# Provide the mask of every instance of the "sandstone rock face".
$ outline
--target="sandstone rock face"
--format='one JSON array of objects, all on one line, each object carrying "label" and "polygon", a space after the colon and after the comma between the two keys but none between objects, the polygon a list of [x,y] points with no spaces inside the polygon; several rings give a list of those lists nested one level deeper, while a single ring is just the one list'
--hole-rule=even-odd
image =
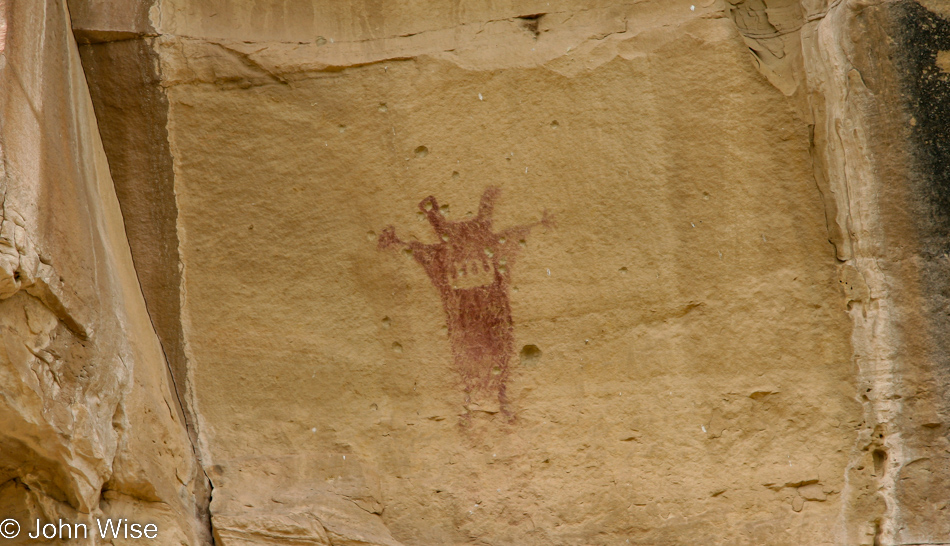
[{"label": "sandstone rock face", "polygon": [[[182,424],[181,414],[160,347],[145,310],[123,230],[123,223],[64,3],[0,2],[0,197],[2,201],[0,232],[0,385],[0,513],[26,524],[32,520],[90,522],[97,517],[131,517],[157,525],[165,544],[200,544],[207,532],[200,522],[194,490],[200,469]],[[17,540],[28,542],[25,528]]]},{"label": "sandstone rock face", "polygon": [[[825,198],[830,240],[835,244],[848,310],[853,322],[852,342],[859,396],[866,414],[847,476],[854,492],[847,535],[849,540],[888,544],[937,543],[950,540],[939,490],[945,489],[948,469],[946,427],[948,381],[942,337],[947,328],[945,306],[946,205],[943,200],[945,149],[946,69],[941,67],[947,42],[947,7],[933,2],[858,2],[824,6],[803,4],[798,16],[805,23],[797,34],[745,36],[753,51],[779,47],[778,42],[801,43],[803,61],[798,65],[761,55],[762,69],[773,81],[799,74],[800,88],[786,90],[813,118],[816,179]],[[740,3],[738,8],[762,12],[754,3]],[[860,473],[873,467],[873,479]],[[775,10],[782,18],[795,11]],[[757,21],[774,21],[770,13]]]},{"label": "sandstone rock face", "polygon": [[[400,544],[506,544],[661,543],[788,544],[834,541],[849,497],[847,470],[861,420],[849,343],[851,331],[809,152],[808,120],[754,69],[736,26],[710,6],[650,1],[628,7],[592,7],[576,20],[577,5],[482,14],[484,23],[406,21],[359,32],[359,18],[313,35],[233,34],[251,14],[234,13],[180,22],[193,4],[163,8],[158,48],[167,92],[183,263],[185,332],[193,368],[207,464],[214,465],[213,524],[225,544],[240,531],[231,526],[270,514],[275,535],[285,517],[316,505],[308,490],[363,501],[366,520],[379,517]],[[244,468],[263,458],[309,461],[281,466],[290,479],[280,496],[257,495],[243,507],[229,500],[257,489]],[[517,236],[511,231],[540,222],[546,209],[554,221]],[[500,189],[484,214],[486,187]],[[500,263],[510,245],[519,255]],[[490,231],[475,225],[489,217]]]},{"label": "sandstone rock face", "polygon": [[[62,4],[5,6],[3,123],[4,201],[0,314],[9,380],[4,380],[0,507],[80,515],[137,510],[173,530],[161,543],[276,544],[374,545],[497,544],[917,544],[950,542],[945,494],[948,481],[947,214],[946,185],[950,11],[938,1],[770,0],[601,2],[375,3],[293,0],[223,3],[206,0],[70,0],[74,43]],[[24,68],[37,51],[51,60]],[[164,452],[146,445],[163,437]]]}]

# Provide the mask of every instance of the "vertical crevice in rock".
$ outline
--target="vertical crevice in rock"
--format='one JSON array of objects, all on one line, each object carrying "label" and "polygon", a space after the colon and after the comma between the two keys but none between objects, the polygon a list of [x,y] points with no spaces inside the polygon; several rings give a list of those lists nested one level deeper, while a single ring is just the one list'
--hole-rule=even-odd
[{"label": "vertical crevice in rock", "polygon": [[178,243],[176,228],[177,211],[174,199],[173,175],[165,125],[167,102],[160,90],[149,45],[144,37],[105,42],[90,42],[88,34],[77,32],[83,66],[94,104],[101,135],[125,221],[125,228],[138,276],[152,322],[160,339],[181,399],[186,364],[184,355],[178,301],[178,291],[180,283]]},{"label": "vertical crevice in rock", "polygon": [[865,80],[853,66],[853,45],[850,40],[856,14],[851,4],[833,3],[813,24],[802,29],[803,71],[806,89],[805,101],[816,126],[813,152],[822,172],[818,174],[827,186],[836,213],[829,223],[829,233],[836,247],[839,264],[839,280],[845,294],[846,310],[852,320],[852,357],[856,367],[855,396],[864,408],[864,421],[858,432],[847,471],[846,506],[842,514],[842,540],[846,543],[870,544],[892,536],[901,509],[894,496],[895,480],[893,473],[877,472],[873,451],[888,451],[897,459],[901,458],[902,438],[895,424],[901,412],[901,399],[892,395],[900,382],[899,360],[893,355],[901,343],[895,324],[891,272],[886,268],[880,214],[880,178],[867,152],[870,137],[867,125],[868,91]]},{"label": "vertical crevice in rock", "polygon": [[[830,242],[834,244],[846,306],[853,323],[852,345],[858,399],[866,409],[847,473],[846,507],[842,513],[841,541],[858,544],[927,543],[946,539],[949,531],[928,499],[945,484],[947,463],[939,432],[945,430],[948,349],[943,340],[949,327],[946,280],[950,274],[947,237],[950,212],[947,168],[950,140],[946,133],[950,108],[950,52],[950,24],[914,1],[888,2],[831,1],[802,4],[797,12],[786,1],[730,0],[727,9],[753,53],[756,66],[776,86],[798,104],[811,125],[811,144],[817,185],[824,203]],[[800,29],[783,30],[778,23],[798,13]],[[800,53],[800,64],[791,61]]]},{"label": "vertical crevice in rock", "polygon": [[130,251],[65,1],[0,3],[0,164],[0,217],[0,374],[3,378],[0,403],[0,511],[25,523],[35,517],[88,523],[90,518],[138,516],[161,527],[165,543],[200,544],[208,542],[195,514],[200,512],[194,490],[202,488],[195,457],[178,406],[164,355],[145,306]]},{"label": "vertical crevice in rock", "polygon": [[[147,6],[137,6],[142,11],[122,17],[114,16],[104,30],[97,28],[95,17],[103,14],[89,10],[82,2],[72,2],[70,7],[80,12],[73,28],[79,47],[83,67],[95,110],[100,133],[124,219],[125,229],[138,278],[152,323],[161,343],[178,398],[182,420],[186,424],[195,455],[200,463],[198,423],[187,367],[180,312],[180,293],[181,279],[174,177],[166,127],[168,103],[161,85],[157,56],[151,44],[153,34],[147,23]],[[198,517],[207,531],[207,541],[211,540],[209,508],[211,485],[200,464],[196,468]],[[124,21],[126,26],[116,29],[114,23]]]}]

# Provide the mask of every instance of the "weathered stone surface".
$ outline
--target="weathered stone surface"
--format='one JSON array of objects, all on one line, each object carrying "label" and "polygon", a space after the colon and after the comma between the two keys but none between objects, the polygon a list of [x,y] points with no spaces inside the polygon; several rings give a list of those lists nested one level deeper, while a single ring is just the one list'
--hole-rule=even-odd
[{"label": "weathered stone surface", "polygon": [[[405,544],[707,543],[740,544],[824,543],[839,540],[848,462],[862,419],[848,341],[852,331],[814,177],[807,118],[753,68],[739,32],[713,6],[650,2],[624,7],[524,18],[547,9],[491,15],[472,27],[448,18],[413,37],[317,32],[292,44],[269,35],[237,35],[235,21],[210,28],[160,26],[158,44],[167,90],[183,261],[185,326],[209,463],[222,466],[213,497],[239,498],[251,487],[226,476],[250,457],[315,461],[313,469],[285,466],[287,502],[242,508],[238,502],[212,503],[212,513],[264,527],[266,509],[277,533],[282,520],[314,505],[307,495],[365,475],[379,475],[379,490],[370,494],[393,538]],[[492,216],[494,232],[537,222],[548,209],[557,226],[534,228],[507,274],[513,334],[506,388],[509,411],[466,394],[446,319],[449,306],[415,260],[377,248],[389,224],[400,241],[437,244],[423,199],[432,194],[449,223],[473,219],[488,186],[501,188]],[[521,367],[520,349],[535,345],[541,357]],[[338,457],[338,470],[315,464]]]},{"label": "weathered stone surface", "polygon": [[[199,541],[206,511],[219,544],[912,544],[950,542],[943,492],[948,481],[947,215],[946,185],[950,9],[937,0],[772,0],[599,2],[397,3],[274,1],[223,3],[204,0],[71,0],[70,9],[141,288],[161,346],[147,323],[110,188],[68,199],[30,172],[64,171],[52,158],[96,156],[97,176],[59,179],[108,182],[95,135],[62,140],[95,144],[6,168],[0,313],[7,358],[46,372],[14,378],[50,400],[46,414],[12,396],[0,470],[0,507],[35,513],[137,513],[146,498],[166,501],[185,542]],[[29,126],[29,111],[4,106],[4,157],[31,158],[21,150],[68,149],[19,139],[9,128]],[[67,400],[59,377],[114,352],[122,365],[94,367],[88,380],[105,386],[95,405],[81,375]],[[46,87],[30,96],[72,98],[82,130],[94,129],[79,82],[63,93]],[[141,462],[138,430],[170,438],[167,458]],[[214,488],[210,503],[189,453],[186,427]],[[81,431],[52,443],[31,440],[71,426]],[[44,121],[73,119],[32,102]],[[158,349],[165,349],[174,385],[164,374]],[[171,413],[147,412],[164,396]],[[72,425],[67,407],[89,414]],[[64,37],[52,54],[76,48]],[[88,225],[110,227],[106,239]]]},{"label": "weathered stone surface", "polygon": [[[772,59],[763,70],[774,81],[804,73],[804,92],[794,91],[814,118],[814,154],[817,161],[816,177],[825,197],[830,239],[835,243],[841,263],[841,279],[854,325],[852,338],[860,398],[865,408],[865,418],[849,471],[851,490],[846,539],[852,542],[883,544],[940,543],[950,540],[943,503],[933,501],[946,486],[948,463],[945,437],[948,396],[946,333],[946,205],[944,197],[947,107],[946,69],[942,67],[943,50],[947,48],[947,7],[939,2],[846,2],[827,5],[803,5],[800,39],[804,53],[802,67]],[[759,42],[792,41],[791,35],[767,36]]]},{"label": "weathered stone surface", "polygon": [[[377,516],[384,508],[379,502],[379,477],[366,471],[354,472],[351,465],[359,463],[343,454],[336,453],[319,456],[249,457],[229,461],[226,466],[217,465],[212,475],[216,489],[211,507],[216,540],[220,544],[302,544],[397,546],[398,544]],[[305,487],[318,482],[322,487]]]},{"label": "weathered stone surface", "polygon": [[163,357],[143,303],[117,202],[64,3],[52,2],[0,2],[0,194],[2,198],[0,293],[0,393],[0,514],[18,517],[23,524],[34,519],[80,521],[102,516],[133,517],[158,524],[164,544],[201,543],[204,532],[197,522],[194,486],[197,467]]}]

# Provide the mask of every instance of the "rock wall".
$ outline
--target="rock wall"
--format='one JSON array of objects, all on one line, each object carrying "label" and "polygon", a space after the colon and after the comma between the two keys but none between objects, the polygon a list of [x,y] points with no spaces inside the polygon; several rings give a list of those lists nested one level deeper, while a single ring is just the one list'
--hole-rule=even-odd
[{"label": "rock wall", "polygon": [[[88,93],[62,5],[8,9],[20,29],[43,23],[58,39],[19,48],[62,57],[49,71],[69,84],[36,92],[74,114],[33,107],[33,119],[75,127],[71,152],[39,156],[22,150],[60,150],[48,130],[19,149],[4,135],[4,154],[55,174],[10,176],[4,203],[12,203],[5,300],[8,327],[39,361],[51,342],[83,346],[78,363],[122,355],[118,363],[94,367],[111,402],[74,397],[74,407],[106,407],[88,419],[100,452],[88,457],[76,435],[34,447],[23,439],[61,423],[11,424],[1,466],[8,489],[83,513],[110,512],[117,497],[142,510],[148,486],[179,526],[169,543],[268,544],[915,544],[950,542],[947,508],[947,348],[946,75],[950,70],[949,11],[937,1],[776,0],[486,3],[149,0],[70,0],[69,8]],[[149,450],[133,441],[158,434],[171,438],[165,460],[130,457]],[[98,168],[71,177],[51,156]],[[4,108],[4,129],[21,131],[31,123]],[[31,449],[50,462],[29,473]],[[88,188],[82,199],[63,197],[66,188]],[[5,173],[31,171],[5,158]],[[45,407],[68,407],[53,393]]]},{"label": "rock wall", "polygon": [[0,2],[0,194],[2,201],[0,232],[0,385],[0,513],[24,524],[17,541],[29,542],[27,525],[35,520],[91,523],[97,517],[122,517],[157,524],[164,544],[198,544],[210,538],[200,519],[201,506],[194,494],[200,469],[182,423],[182,416],[161,349],[146,312],[123,229],[123,223],[64,3],[52,2]]},{"label": "rock wall", "polygon": [[[945,308],[946,206],[943,200],[943,158],[947,67],[941,67],[950,11],[939,3],[903,1],[897,2],[853,2],[777,7],[740,1],[731,11],[762,71],[813,119],[813,155],[816,161],[815,177],[824,198],[830,241],[835,245],[842,285],[853,324],[852,343],[858,389],[865,415],[848,470],[851,499],[845,537],[848,543],[901,544],[936,543],[950,540],[941,497],[947,478],[946,422],[948,382],[943,333],[947,328]],[[801,47],[801,58],[773,54],[790,44]],[[769,24],[777,30],[771,34],[762,26]]]},{"label": "rock wall", "polygon": [[[837,533],[850,451],[861,419],[848,343],[850,332],[812,170],[807,124],[786,99],[756,72],[731,21],[678,4],[660,2],[594,10],[580,20],[538,7],[483,16],[504,21],[488,33],[498,52],[479,46],[478,24],[469,38],[410,26],[393,32],[414,35],[388,46],[343,32],[301,45],[251,35],[250,45],[229,37],[234,19],[208,29],[174,31],[157,39],[166,80],[184,273],[186,328],[214,491],[211,509],[217,534],[226,545],[235,521],[258,521],[258,534],[276,533],[283,516],[313,510],[313,494],[353,500],[403,544],[466,544],[691,543],[714,537],[723,544],[783,543],[817,542]],[[281,495],[259,495],[262,460],[280,461]],[[516,236],[505,232],[541,221],[546,209],[555,222]],[[329,532],[340,524],[335,516],[310,512]],[[467,223],[491,217],[493,239]],[[486,215],[480,203],[488,187],[500,188]],[[471,344],[503,355],[473,356]]]}]

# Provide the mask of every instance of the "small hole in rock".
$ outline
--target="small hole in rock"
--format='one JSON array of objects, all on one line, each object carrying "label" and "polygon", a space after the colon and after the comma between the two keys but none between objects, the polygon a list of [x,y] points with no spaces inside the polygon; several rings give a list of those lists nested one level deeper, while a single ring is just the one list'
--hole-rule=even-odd
[{"label": "small hole in rock", "polygon": [[886,451],[879,449],[875,449],[872,453],[875,475],[880,477],[884,475],[885,467],[884,465],[887,459],[887,455]]},{"label": "small hole in rock", "polygon": [[417,158],[422,158],[428,155],[429,151],[427,147],[425,146],[417,146],[419,147],[415,148],[414,152]]},{"label": "small hole in rock", "polygon": [[381,322],[383,327],[387,329],[391,327],[391,319],[387,316],[383,318]]},{"label": "small hole in rock", "polygon": [[520,352],[520,360],[522,366],[530,366],[535,365],[539,362],[543,352],[535,345],[529,345],[524,345]]},{"label": "small hole in rock", "polygon": [[533,36],[536,41],[540,33],[539,26],[540,19],[544,14],[536,14],[532,15],[518,17],[521,21],[522,28]]},{"label": "small hole in rock", "polygon": [[392,347],[393,351],[397,353],[401,353],[403,352],[403,348],[401,344],[397,342],[393,342]]}]

